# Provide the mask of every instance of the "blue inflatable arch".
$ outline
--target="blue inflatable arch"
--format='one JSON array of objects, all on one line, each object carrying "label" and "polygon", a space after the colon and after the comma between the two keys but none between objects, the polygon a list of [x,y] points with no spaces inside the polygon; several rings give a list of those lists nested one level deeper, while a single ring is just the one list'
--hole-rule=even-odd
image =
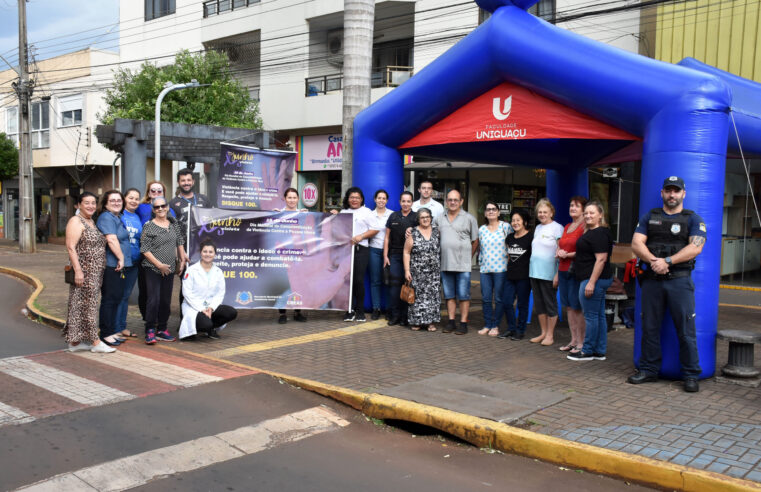
[{"label": "blue inflatable arch", "polygon": [[[637,137],[643,140],[640,213],[662,205],[659,193],[664,177],[678,174],[686,181],[686,207],[697,211],[704,219],[710,235],[695,269],[697,334],[702,378],[714,374],[725,163],[727,148],[735,154],[739,146],[734,130],[729,131],[731,110],[745,153],[761,154],[761,86],[690,59],[674,65],[626,52],[551,25],[526,11],[536,0],[476,0],[477,5],[493,13],[490,19],[398,88],[359,114],[354,122],[354,183],[369,197],[380,187],[389,190],[391,203],[396,203],[403,188],[403,162],[399,147],[467,103],[503,82],[513,83]],[[618,150],[609,143],[592,140],[581,143],[542,140],[538,141],[471,142],[426,149],[427,155],[455,155],[471,160],[497,163],[530,165],[547,168],[547,194],[554,203],[566,203],[573,194],[588,195],[586,168],[605,154]],[[664,321],[662,377],[679,378],[678,342],[668,315]],[[640,324],[635,335],[635,364],[639,354]]]}]

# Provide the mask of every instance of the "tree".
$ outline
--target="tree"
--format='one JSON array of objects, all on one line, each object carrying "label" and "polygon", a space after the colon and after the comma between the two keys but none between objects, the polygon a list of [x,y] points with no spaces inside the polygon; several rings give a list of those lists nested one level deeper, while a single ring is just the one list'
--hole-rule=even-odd
[{"label": "tree", "polygon": [[163,101],[161,111],[161,121],[257,129],[262,128],[262,121],[259,115],[258,103],[250,97],[249,91],[233,78],[227,56],[215,50],[192,54],[185,50],[176,55],[174,64],[160,67],[146,61],[138,70],[120,69],[114,71],[114,87],[105,91],[106,111],[97,115],[104,124],[112,124],[115,118],[153,120],[155,116],[155,102],[166,82],[185,83],[195,79],[201,84],[210,84],[205,87],[170,92]]},{"label": "tree", "polygon": [[19,163],[19,153],[14,141],[7,137],[5,133],[0,133],[0,181],[2,181],[16,177],[18,175]]}]

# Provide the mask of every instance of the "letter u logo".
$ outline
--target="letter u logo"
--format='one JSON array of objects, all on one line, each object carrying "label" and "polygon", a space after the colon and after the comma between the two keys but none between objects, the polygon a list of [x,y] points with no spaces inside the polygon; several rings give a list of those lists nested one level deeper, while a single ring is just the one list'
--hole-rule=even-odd
[{"label": "letter u logo", "polygon": [[492,109],[494,118],[501,121],[506,119],[509,117],[511,110],[511,104],[512,96],[508,96],[505,101],[503,109],[500,111],[500,97],[493,98],[493,107]]}]

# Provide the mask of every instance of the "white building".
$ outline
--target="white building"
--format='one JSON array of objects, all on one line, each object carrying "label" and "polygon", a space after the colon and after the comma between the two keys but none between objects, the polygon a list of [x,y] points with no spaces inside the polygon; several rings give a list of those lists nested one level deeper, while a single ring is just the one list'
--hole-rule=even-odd
[{"label": "white building", "polygon": [[[84,50],[55,57],[33,64],[30,75],[35,84],[31,107],[31,130],[35,194],[35,208],[38,219],[41,214],[51,214],[49,233],[54,236],[63,232],[68,218],[73,212],[74,199],[83,189],[99,194],[112,187],[112,169],[116,155],[98,143],[94,135],[98,112],[103,110],[102,88],[110,83],[112,70],[119,61],[118,54],[89,48]],[[16,239],[18,230],[18,179],[3,182],[2,205],[5,238]],[[14,93],[2,93],[0,97],[0,130],[18,143],[19,121],[18,99]],[[15,70],[0,71],[0,86],[18,78]]]}]

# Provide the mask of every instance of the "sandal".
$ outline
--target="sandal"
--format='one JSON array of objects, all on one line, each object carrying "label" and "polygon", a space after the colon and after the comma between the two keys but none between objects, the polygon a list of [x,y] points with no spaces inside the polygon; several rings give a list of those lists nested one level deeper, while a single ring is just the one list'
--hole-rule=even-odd
[{"label": "sandal", "polygon": [[419,331],[421,328],[418,326],[413,326],[409,328],[413,331]]},{"label": "sandal", "polygon": [[491,328],[488,333],[488,336],[493,337],[497,337],[499,334],[499,328],[495,327],[493,328]]},{"label": "sandal", "polygon": [[480,335],[484,335],[488,333],[490,329],[486,327],[485,327],[481,329],[476,332]]},{"label": "sandal", "polygon": [[138,338],[138,335],[130,330],[124,330],[119,334],[122,336],[128,338]]},{"label": "sandal", "polygon": [[437,331],[437,327],[434,325],[429,325],[427,329],[428,332],[433,332]]},{"label": "sandal", "polygon": [[570,344],[565,345],[560,347],[559,350],[565,352],[569,351],[575,348],[575,346]]},{"label": "sandal", "polygon": [[581,351],[582,347],[573,347],[569,350],[569,354],[575,355],[581,353]]}]

